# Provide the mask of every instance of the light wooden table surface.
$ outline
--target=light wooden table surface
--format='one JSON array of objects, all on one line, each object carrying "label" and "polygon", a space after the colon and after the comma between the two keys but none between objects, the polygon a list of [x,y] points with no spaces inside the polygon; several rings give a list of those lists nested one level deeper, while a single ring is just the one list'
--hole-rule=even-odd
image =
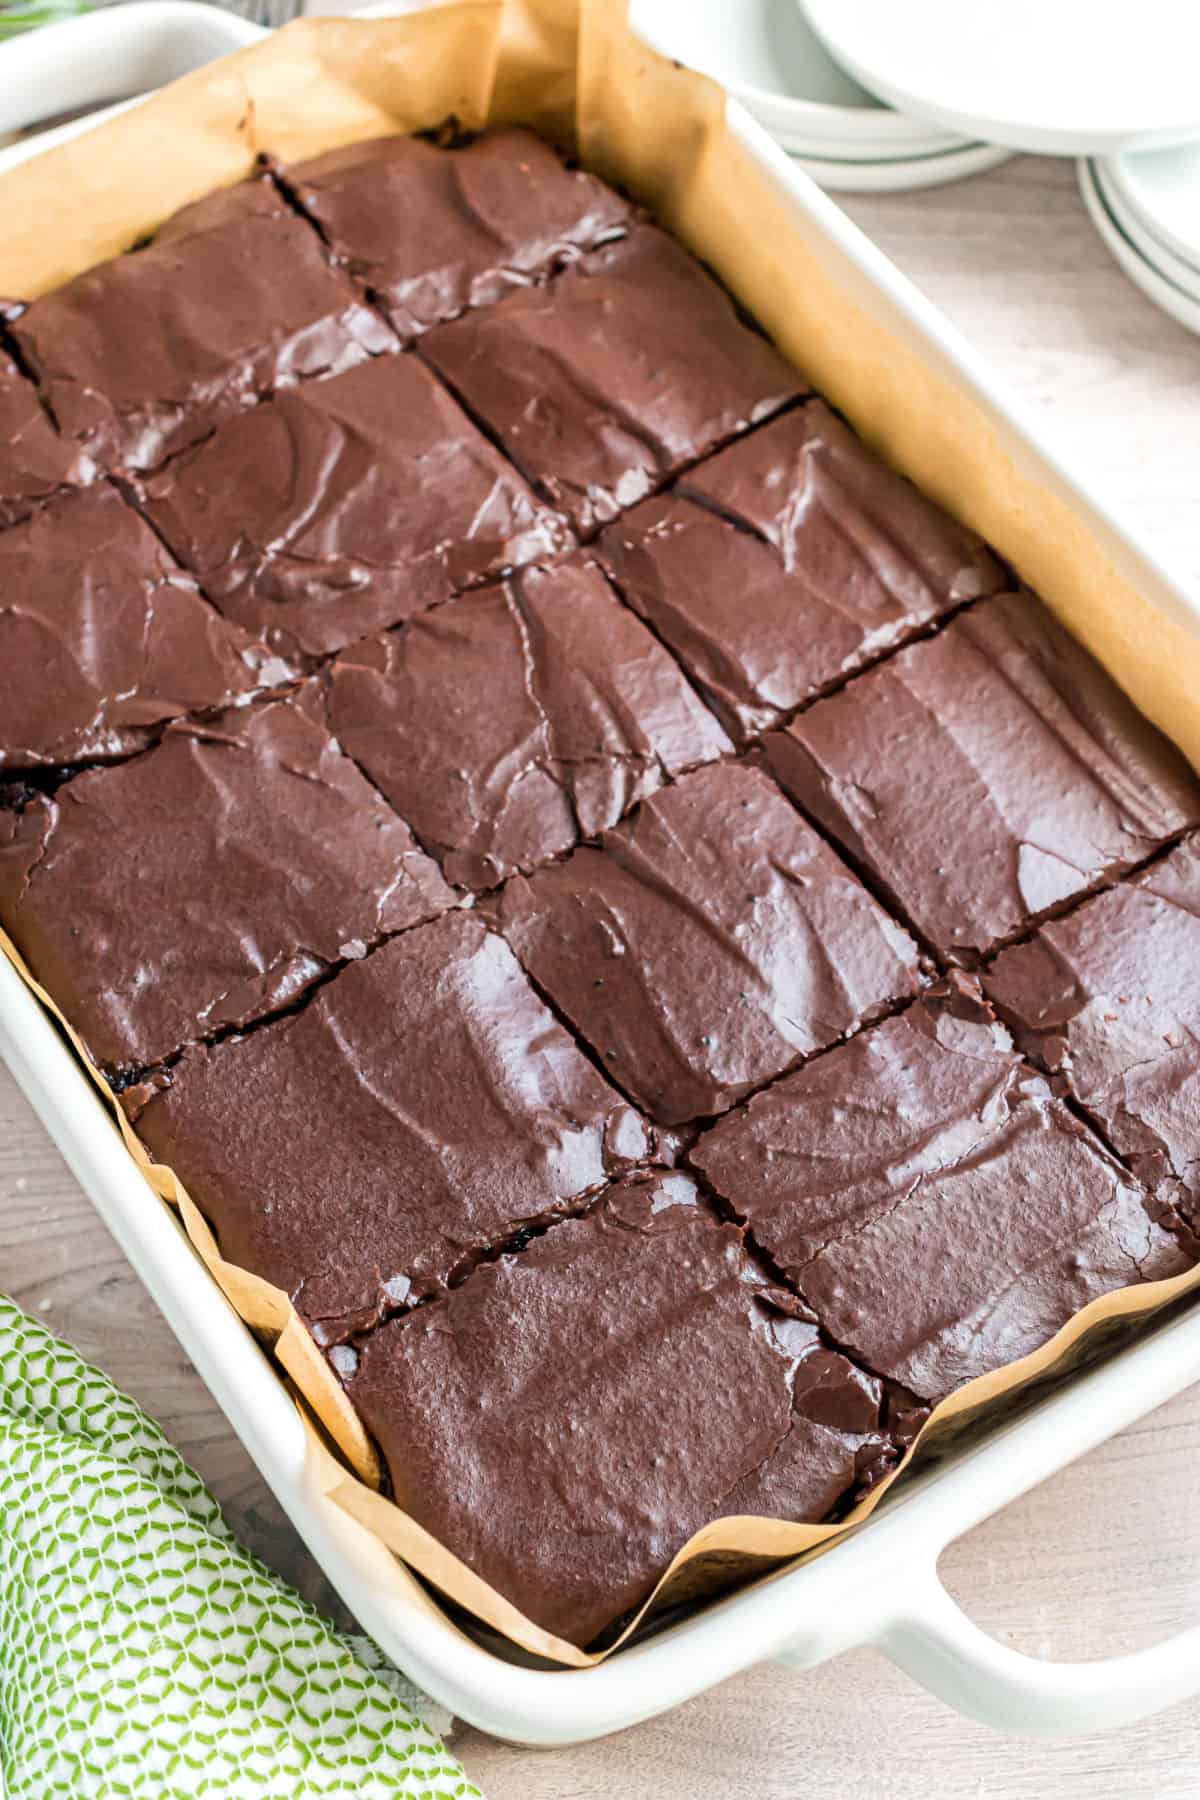
[{"label": "light wooden table surface", "polygon": [[[987,176],[928,194],[849,200],[848,210],[990,356],[1038,414],[1049,437],[1186,578],[1200,586],[1200,344],[1151,307],[1113,265],[1086,220],[1068,167],[1022,158]],[[1002,1800],[1127,1800],[1195,1795],[1200,1783],[1200,1703],[1115,1734],[1051,1746],[1001,1740],[946,1711],[875,1655],[861,1652],[804,1677],[767,1666],[733,1680],[665,1718],[600,1744],[552,1754],[519,1753],[462,1730],[456,1748],[491,1800],[923,1800],[944,1796]],[[1200,1618],[1200,1532],[1196,1532],[1200,1444],[1200,1386],[1111,1442],[951,1548],[942,1565],[950,1587],[983,1625],[1016,1646],[1047,1656],[1092,1657],[1132,1649]],[[213,1485],[245,1541],[317,1598],[320,1581],[192,1369],[7,1075],[0,1067],[0,1283],[136,1395]]]}]

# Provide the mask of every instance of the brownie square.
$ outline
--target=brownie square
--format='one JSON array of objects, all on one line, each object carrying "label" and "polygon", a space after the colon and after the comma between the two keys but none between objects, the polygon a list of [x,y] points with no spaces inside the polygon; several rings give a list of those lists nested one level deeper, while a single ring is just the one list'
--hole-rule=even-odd
[{"label": "brownie square", "polygon": [[93,268],[30,305],[11,330],[64,435],[103,468],[150,469],[268,391],[307,376],[334,373],[396,344],[392,333],[327,259],[316,232],[292,212],[268,178],[260,177],[202,199],[172,217],[148,246]]},{"label": "brownie square", "polygon": [[585,534],[614,518],[690,462],[782,406],[800,390],[799,378],[768,342],[741,322],[729,297],[678,243],[649,226],[638,226],[622,239],[586,254],[550,286],[512,294],[499,304],[435,329],[419,347],[526,475]]},{"label": "brownie square", "polygon": [[284,1288],[321,1343],[335,1341],[456,1278],[485,1249],[576,1204],[620,1170],[650,1156],[650,1132],[631,1107],[611,1090],[534,993],[504,941],[470,916],[458,912],[401,936],[325,984],[299,1013],[239,1038],[185,1052],[163,1091],[134,1090],[127,1107],[152,1155],[175,1170],[216,1231],[224,1258]]},{"label": "brownie square", "polygon": [[465,147],[445,148],[417,138],[397,136],[352,145],[283,172],[284,181],[319,227],[340,262],[368,289],[406,340],[467,310],[492,303],[512,289],[530,285],[626,228],[632,214],[627,203],[595,177],[567,168],[551,147],[526,129],[509,128],[487,132]]},{"label": "brownie square", "polygon": [[346,1390],[384,1450],[398,1504],[536,1624],[581,1647],[644,1601],[678,1550],[703,1526],[721,1517],[747,1514],[815,1522],[895,1457],[882,1427],[880,1385],[822,1343],[816,1329],[758,1275],[742,1248],[740,1231],[714,1218],[682,1175],[658,1174],[615,1184],[585,1216],[560,1224],[521,1253],[481,1267],[452,1294],[384,1326],[368,1338],[356,1358],[334,1352],[349,1373]]},{"label": "brownie square", "polygon": [[980,997],[964,986],[938,992],[789,1076],[716,1125],[694,1148],[691,1159],[791,1280],[834,1340],[870,1369],[932,1403],[976,1377],[1038,1349],[1083,1306],[1114,1289],[1180,1274],[1189,1264],[1181,1244],[1153,1217],[1143,1190],[1022,1061]]},{"label": "brownie square", "polygon": [[966,600],[997,592],[1004,584],[1003,570],[977,537],[926,500],[913,486],[875,458],[821,401],[813,401],[756,431],[683,476],[669,493],[645,502],[604,533],[603,551],[625,598],[667,643],[702,687],[730,730],[746,739]]},{"label": "brownie square", "polygon": [[771,765],[786,790],[866,869],[907,919],[943,954],[969,963],[1073,896],[1128,869],[1200,817],[1200,786],[1176,749],[1144,719],[1101,667],[1031,595],[1019,593],[986,602],[952,621],[938,637],[910,647],[818,704],[766,743]]},{"label": "brownie square", "polygon": [[1024,1050],[1060,1078],[1067,1092],[1084,1108],[1138,1177],[1200,1227],[1200,864],[1200,848],[1190,840],[1136,878],[1088,902],[1068,918],[1044,925],[1032,942],[1004,952],[986,972],[986,987]]},{"label": "brownie square", "polygon": [[222,707],[260,687],[279,685],[296,671],[219,615],[175,565],[145,523],[105,484],[40,509],[34,516],[0,535],[0,771],[119,757],[146,746],[153,727],[186,713]]},{"label": "brownie square", "polygon": [[102,1067],[117,1071],[154,1064],[183,1045],[294,1002],[319,975],[383,935],[438,913],[455,898],[407,829],[338,747],[325,726],[319,694],[311,686],[300,696],[232,710],[208,724],[172,723],[158,746],[114,768],[87,771],[18,814],[0,812],[0,920]]},{"label": "brownie square", "polygon": [[143,504],[156,527],[224,613],[274,643],[322,655],[412,614],[508,567],[562,550],[572,541],[564,523],[542,506],[423,365],[404,354],[362,365],[338,377],[289,391],[234,420],[142,485]]},{"label": "brownie square", "polygon": [[580,848],[567,861],[510,882],[502,897],[501,925],[534,979],[586,1039],[615,1081],[660,1122],[670,1125],[721,1111],[802,1057],[837,1040],[921,984],[916,947],[758,768],[720,763],[698,771],[648,799],[626,823],[603,835],[600,848]]},{"label": "brownie square", "polygon": [[83,486],[94,477],[94,466],[76,447],[59,436],[39,400],[35,387],[22,376],[16,365],[0,349],[0,529],[26,517],[37,504],[69,488]]},{"label": "brownie square", "polygon": [[330,720],[339,740],[435,854],[449,880],[478,889],[490,888],[518,869],[528,869],[608,827],[671,775],[730,750],[729,741],[660,644],[616,598],[595,562],[576,558],[548,569],[528,570],[415,619],[407,627],[344,651],[331,672]]}]

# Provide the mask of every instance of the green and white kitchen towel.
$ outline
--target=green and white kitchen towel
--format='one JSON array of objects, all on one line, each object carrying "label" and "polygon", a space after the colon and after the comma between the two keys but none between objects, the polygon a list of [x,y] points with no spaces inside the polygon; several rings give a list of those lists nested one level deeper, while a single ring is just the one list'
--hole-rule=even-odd
[{"label": "green and white kitchen towel", "polygon": [[139,1407],[69,1348],[0,1295],[0,1763],[7,1800],[347,1800],[437,1800],[480,1795],[440,1742],[388,1684],[386,1664],[374,1669],[312,1609],[236,1544],[204,1485]]}]

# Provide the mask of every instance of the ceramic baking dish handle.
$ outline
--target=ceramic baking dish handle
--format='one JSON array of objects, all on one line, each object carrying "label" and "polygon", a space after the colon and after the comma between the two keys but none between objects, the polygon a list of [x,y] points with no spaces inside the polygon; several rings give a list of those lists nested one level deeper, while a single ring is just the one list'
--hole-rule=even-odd
[{"label": "ceramic baking dish handle", "polygon": [[30,31],[0,45],[0,132],[15,132],[86,109],[98,108],[148,92],[263,35],[260,28],[219,8],[192,0],[140,0],[132,5],[111,7]]},{"label": "ceramic baking dish handle", "polygon": [[1146,1649],[1105,1660],[1082,1663],[1044,1661],[1009,1648],[976,1626],[943,1586],[932,1557],[919,1568],[897,1597],[894,1612],[884,1620],[873,1640],[875,1646],[930,1691],[955,1708],[999,1730],[1013,1734],[1044,1737],[1076,1735],[1128,1724],[1200,1692],[1200,1628],[1191,1628]]}]

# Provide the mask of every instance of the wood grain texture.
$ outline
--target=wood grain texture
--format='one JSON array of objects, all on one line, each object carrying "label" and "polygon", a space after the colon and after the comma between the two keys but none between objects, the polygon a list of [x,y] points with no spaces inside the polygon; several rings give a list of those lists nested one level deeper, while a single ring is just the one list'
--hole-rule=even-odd
[{"label": "wood grain texture", "polygon": [[[847,200],[847,209],[998,366],[1039,419],[1047,438],[1184,579],[1200,587],[1200,343],[1155,310],[1114,266],[1087,221],[1068,166],[1022,158],[983,178],[923,194]],[[544,1755],[515,1751],[463,1730],[456,1747],[491,1800],[797,1800],[928,1800],[931,1795],[1009,1800],[1170,1800],[1195,1793],[1200,1762],[1200,1703],[1118,1733],[1055,1746],[1002,1740],[948,1712],[879,1658],[863,1652],[803,1676],[766,1666],[733,1680],[660,1720],[598,1745]],[[942,1565],[949,1586],[988,1630],[1035,1655],[1092,1657],[1138,1647],[1200,1616],[1200,1537],[1196,1529],[1200,1386],[1107,1444],[952,1547]],[[143,1403],[213,1486],[245,1541],[317,1600],[332,1605],[321,1581],[163,1321],[98,1221],[5,1071],[0,1068],[0,1285],[82,1349]]]}]

